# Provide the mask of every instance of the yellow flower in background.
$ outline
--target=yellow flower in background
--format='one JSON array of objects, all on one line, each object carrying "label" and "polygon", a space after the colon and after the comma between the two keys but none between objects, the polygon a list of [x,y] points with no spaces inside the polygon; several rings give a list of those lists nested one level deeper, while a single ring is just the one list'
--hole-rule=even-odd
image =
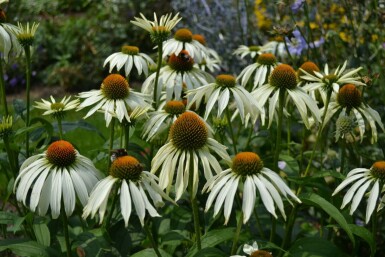
[{"label": "yellow flower in background", "polygon": [[254,13],[257,19],[257,25],[260,30],[266,31],[271,28],[272,22],[267,16],[267,10],[265,5],[263,2],[263,0],[256,0],[255,2]]}]

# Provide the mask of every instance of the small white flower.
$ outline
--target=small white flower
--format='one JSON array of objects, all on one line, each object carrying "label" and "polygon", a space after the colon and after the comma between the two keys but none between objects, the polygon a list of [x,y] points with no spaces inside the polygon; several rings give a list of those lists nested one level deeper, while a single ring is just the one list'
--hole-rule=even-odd
[{"label": "small white flower", "polygon": [[[368,189],[370,189],[366,211],[366,215],[365,222],[368,223],[373,212],[377,204],[380,195],[385,189],[384,185],[385,171],[385,161],[379,161],[374,163],[370,169],[364,168],[357,168],[350,171],[344,181],[337,187],[333,193],[333,197],[335,195],[350,184],[351,184],[350,188],[346,193],[344,197],[342,202],[341,209],[345,207],[347,204],[351,203],[350,212],[350,216],[354,213],[365,194]],[[385,196],[383,196],[381,200],[382,204],[378,205],[378,210],[382,208],[385,201]]]},{"label": "small white flower", "polygon": [[125,77],[129,76],[134,65],[139,75],[142,75],[142,70],[146,77],[148,76],[148,66],[155,65],[154,61],[146,54],[139,52],[139,48],[134,46],[123,46],[121,52],[118,52],[111,55],[105,60],[103,67],[108,63],[110,68],[109,70],[110,74],[114,67],[116,67],[117,71],[121,70],[124,65]]},{"label": "small white flower", "polygon": [[44,153],[33,156],[27,159],[21,166],[19,175],[16,179],[14,189],[16,193],[16,199],[30,208],[32,212],[36,212],[40,215],[45,215],[50,207],[52,218],[55,219],[59,217],[63,205],[67,217],[71,215],[75,208],[76,199],[79,199],[83,207],[87,202],[89,194],[93,187],[98,182],[99,173],[91,161],[87,158],[79,154],[69,142],[61,140],[52,143]]},{"label": "small white flower", "polygon": [[[241,152],[236,155],[233,160],[230,168],[220,173],[208,180],[202,191],[210,192],[207,201],[205,211],[208,211],[216,199],[214,206],[214,217],[218,214],[222,206],[224,206],[225,225],[228,222],[232,209],[235,194],[238,188],[243,188],[242,196],[242,201],[243,223],[246,223],[249,219],[255,206],[257,190],[267,211],[277,218],[275,207],[277,207],[285,220],[286,218],[283,202],[281,196],[285,197],[291,203],[287,196],[289,196],[299,203],[301,202],[297,197],[279,176],[273,171],[263,166],[263,163],[257,154],[250,152]],[[238,185],[243,184],[243,187]]]},{"label": "small white flower", "polygon": [[42,99],[41,98],[42,102],[35,102],[36,105],[33,107],[44,110],[46,111],[42,114],[45,115],[53,115],[54,117],[59,116],[63,116],[67,111],[76,109],[80,102],[79,99],[75,99],[70,101],[71,97],[71,96],[68,97],[64,96],[62,100],[60,102],[56,102],[56,101],[52,95],[50,97],[51,102],[46,100]]},{"label": "small white flower", "polygon": [[[254,252],[256,254],[253,256],[268,256],[272,257],[272,254],[268,252],[263,250],[259,250],[258,244],[255,240],[252,245],[244,244],[243,248],[243,252],[249,255],[251,257]],[[246,256],[238,255],[234,255],[232,256],[229,257],[244,257]]]},{"label": "small white flower", "polygon": [[[161,190],[157,184],[158,178],[147,171],[144,171],[142,166],[137,159],[131,156],[122,156],[114,160],[111,166],[109,176],[98,182],[91,194],[87,204],[84,208],[82,216],[84,219],[91,215],[92,219],[98,211],[99,217],[99,222],[102,224],[107,207],[108,199],[112,190],[114,185],[118,187],[117,194],[119,194],[120,211],[125,223],[126,228],[128,225],[129,219],[133,210],[132,205],[134,206],[142,226],[144,225],[144,220],[146,212],[146,209],[151,217],[158,217],[160,216],[154,207],[150,202],[147,195],[148,194],[154,203],[156,207],[162,207],[164,204],[162,200],[162,197],[172,202],[172,200]],[[113,212],[113,210],[108,211]]]},{"label": "small white flower", "polygon": [[9,57],[11,53],[13,53],[17,56],[21,54],[22,50],[21,46],[18,41],[16,35],[19,31],[19,27],[16,26],[12,24],[8,23],[5,22],[6,18],[6,14],[5,14],[4,10],[0,10],[0,46],[1,58],[2,58],[7,62]]}]

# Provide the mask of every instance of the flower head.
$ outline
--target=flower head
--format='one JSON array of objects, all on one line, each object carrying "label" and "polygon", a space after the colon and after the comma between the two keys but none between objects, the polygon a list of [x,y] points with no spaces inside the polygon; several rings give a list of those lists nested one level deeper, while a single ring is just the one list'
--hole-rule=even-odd
[{"label": "flower head", "polygon": [[79,154],[72,144],[64,140],[60,140],[51,144],[44,153],[33,156],[27,159],[21,166],[19,175],[16,179],[14,189],[18,201],[21,201],[34,212],[36,211],[39,215],[45,215],[50,207],[52,218],[56,219],[59,215],[61,211],[62,205],[67,216],[71,215],[75,208],[76,199],[79,199],[83,207],[88,199],[89,193],[97,182],[99,176],[97,170],[89,159]]},{"label": "flower head", "polygon": [[[252,245],[244,244],[243,248],[243,252],[247,254],[251,257],[272,257],[272,254],[269,252],[262,250],[260,250],[256,241],[254,241]],[[229,257],[243,257],[245,256],[236,255],[234,255],[232,256]]]},{"label": "flower head", "polygon": [[105,115],[106,125],[108,126],[113,117],[117,117],[121,123],[124,117],[128,121],[130,121],[130,117],[129,113],[139,106],[144,108],[150,106],[151,98],[149,95],[135,92],[130,88],[126,79],[122,76],[118,74],[109,74],[103,81],[99,90],[92,90],[88,92],[83,92],[79,94],[79,98],[86,98],[78,107],[78,110],[88,106],[95,105],[87,114],[84,118],[87,118],[97,111],[102,110]]},{"label": "flower head", "polygon": [[42,114],[45,115],[51,115],[55,118],[63,118],[63,117],[67,111],[76,109],[80,102],[79,99],[75,99],[71,101],[70,102],[71,96],[67,97],[65,96],[60,102],[56,102],[56,101],[53,96],[50,96],[50,98],[51,102],[46,100],[42,99],[41,98],[42,102],[35,102],[36,105],[33,107],[44,110],[46,111]]},{"label": "flower head", "polygon": [[16,36],[19,31],[19,27],[9,23],[6,23],[6,14],[4,10],[0,8],[0,38],[2,39],[2,43],[0,45],[1,58],[4,58],[5,61],[8,61],[9,55],[13,52],[16,56],[20,54],[22,51],[21,45],[19,44],[17,36]]},{"label": "flower head", "polygon": [[[190,111],[186,111],[177,118],[170,130],[169,141],[165,146],[161,147],[152,161],[152,167],[151,172],[156,173],[160,167],[159,184],[162,189],[169,188],[172,184],[175,171],[177,171],[177,175],[175,183],[176,194],[175,199],[178,200],[186,189],[189,182],[189,173],[192,172],[193,180],[193,193],[195,197],[197,191],[199,179],[198,167],[201,162],[206,180],[212,177],[212,169],[218,174],[221,170],[220,165],[214,156],[209,151],[213,151],[226,161],[231,161],[226,151],[226,147],[211,138],[211,130],[202,118]],[[193,167],[192,171],[189,167]]]},{"label": "flower head", "polygon": [[19,30],[14,32],[19,42],[24,48],[32,46],[34,41],[35,35],[36,32],[39,25],[39,23],[33,23],[31,27],[28,21],[26,25],[19,23],[18,22],[18,26]]},{"label": "flower head", "polygon": [[151,21],[147,20],[145,16],[141,13],[140,14],[141,18],[135,17],[135,21],[130,22],[144,29],[150,33],[151,38],[154,43],[159,44],[161,43],[169,37],[171,31],[182,18],[180,17],[178,12],[173,18],[171,13],[164,15],[161,16],[158,23],[158,19],[155,12],[154,15],[154,21]]},{"label": "flower head", "polygon": [[262,54],[258,56],[256,63],[252,64],[248,66],[244,69],[242,71],[237,78],[238,81],[241,81],[241,85],[245,87],[253,75],[253,85],[252,90],[253,90],[258,87],[263,85],[267,80],[267,79],[278,64],[275,55],[270,53],[262,53]]},{"label": "flower head", "polygon": [[318,66],[313,62],[309,61],[305,62],[300,66],[300,67],[297,72],[298,79],[303,81],[307,82],[307,80],[305,80],[300,76],[304,76],[306,74],[301,70],[303,70],[310,74],[314,76],[316,74],[313,72],[318,72],[320,71]]},{"label": "flower head", "polygon": [[[369,187],[370,189],[366,211],[366,215],[365,222],[368,223],[373,212],[377,204],[379,197],[381,193],[384,189],[385,177],[385,161],[376,161],[370,169],[364,168],[357,168],[350,171],[344,181],[337,187],[333,193],[334,196],[351,183],[351,186],[344,196],[341,208],[343,208],[349,203],[351,203],[350,214],[351,215],[354,213]],[[385,202],[385,198],[383,195],[381,202]],[[377,209],[381,209],[383,205],[379,205]]]},{"label": "flower head", "polygon": [[0,139],[7,137],[12,134],[13,131],[12,130],[13,119],[12,116],[5,116],[7,117],[3,117],[0,124]]},{"label": "flower head", "polygon": [[109,70],[110,74],[115,66],[118,71],[124,67],[125,74],[126,78],[131,72],[134,65],[139,75],[143,72],[147,77],[148,73],[148,66],[155,65],[154,61],[146,54],[139,52],[139,48],[135,46],[131,46],[125,45],[120,52],[115,53],[107,57],[105,61],[103,67],[108,63],[110,68]]},{"label": "flower head", "polygon": [[135,157],[125,155],[114,160],[110,168],[109,176],[98,182],[91,194],[88,202],[83,211],[83,219],[89,216],[94,217],[97,211],[99,214],[99,221],[102,223],[106,210],[109,196],[114,185],[119,186],[118,194],[120,194],[120,210],[127,228],[132,211],[132,203],[143,227],[146,209],[151,217],[155,217],[160,216],[150,202],[147,195],[148,194],[156,206],[160,207],[164,205],[162,198],[172,201],[159,187],[157,184],[158,179],[155,175],[143,170],[143,167]]},{"label": "flower head", "polygon": [[[256,197],[256,190],[257,188],[263,203],[268,212],[277,218],[275,207],[277,206],[284,219],[286,219],[282,197],[283,196],[290,202],[288,196],[300,203],[301,202],[280,177],[274,172],[264,166],[263,162],[258,155],[252,152],[240,152],[235,156],[229,169],[222,172],[210,179],[203,188],[203,191],[210,192],[206,204],[206,212],[217,198],[214,209],[214,216],[217,215],[223,204],[224,208],[225,224],[228,222],[233,204],[235,194],[238,188],[243,188],[243,200],[242,204],[243,220],[243,224],[248,221],[254,208]],[[243,187],[238,185],[243,183]]]}]

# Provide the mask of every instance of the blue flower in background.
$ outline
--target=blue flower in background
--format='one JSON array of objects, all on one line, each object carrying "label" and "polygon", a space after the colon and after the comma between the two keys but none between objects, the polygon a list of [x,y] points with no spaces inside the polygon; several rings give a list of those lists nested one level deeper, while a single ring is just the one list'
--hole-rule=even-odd
[{"label": "blue flower in background", "polygon": [[307,50],[309,47],[312,48],[317,48],[323,44],[324,43],[324,39],[322,38],[319,40],[312,42],[308,44],[305,39],[301,34],[299,30],[294,30],[293,33],[294,38],[290,39],[286,37],[286,42],[288,45],[288,49],[291,55],[299,56],[301,55],[303,50]]},{"label": "blue flower in background", "polygon": [[303,5],[305,2],[305,0],[297,0],[291,5],[291,9],[294,14],[296,14]]}]

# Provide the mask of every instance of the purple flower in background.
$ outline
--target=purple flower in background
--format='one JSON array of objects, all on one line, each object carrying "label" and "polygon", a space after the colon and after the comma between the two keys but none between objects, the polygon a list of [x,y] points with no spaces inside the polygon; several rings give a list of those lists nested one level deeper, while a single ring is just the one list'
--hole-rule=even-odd
[{"label": "purple flower in background", "polygon": [[305,1],[306,0],[297,0],[291,5],[291,9],[294,14],[296,14],[303,5]]},{"label": "purple flower in background", "polygon": [[299,30],[294,30],[293,33],[294,38],[290,39],[286,37],[286,43],[288,44],[288,48],[291,55],[293,55],[297,56],[301,55],[303,50],[307,50],[309,47],[312,48],[317,48],[324,43],[324,39],[322,38],[319,40],[312,42],[308,44],[305,39],[301,34]]}]

